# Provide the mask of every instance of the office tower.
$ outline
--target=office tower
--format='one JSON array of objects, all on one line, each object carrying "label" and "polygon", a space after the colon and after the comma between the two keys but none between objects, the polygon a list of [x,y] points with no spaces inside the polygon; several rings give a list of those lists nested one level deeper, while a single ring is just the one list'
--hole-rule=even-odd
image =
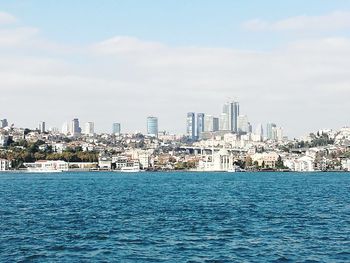
[{"label": "office tower", "polygon": [[186,133],[188,137],[192,140],[195,140],[196,135],[195,126],[195,113],[193,112],[189,112],[188,114],[187,112],[186,129]]},{"label": "office tower", "polygon": [[198,113],[197,116],[197,135],[196,133],[197,138],[201,138],[201,133],[204,132],[204,126],[205,128],[204,121],[204,117],[205,117],[204,113]]},{"label": "office tower", "polygon": [[230,104],[228,101],[227,103],[225,103],[223,107],[223,110],[222,114],[223,112],[222,119],[225,115],[226,117],[227,118],[225,122],[227,126],[227,130],[231,131],[232,129],[231,116],[232,116]]},{"label": "office tower", "polygon": [[220,117],[219,126],[220,124],[219,129],[219,130],[223,131],[227,131],[230,130],[229,127],[229,121],[227,113],[221,113]]},{"label": "office tower", "polygon": [[249,131],[249,124],[247,115],[239,115],[238,118],[238,133],[248,133]]},{"label": "office tower", "polygon": [[224,112],[227,116],[228,127],[230,131],[237,133],[238,131],[238,125],[239,107],[239,102],[232,101],[224,104],[223,109],[223,114]]},{"label": "office tower", "polygon": [[50,127],[49,130],[51,133],[58,134],[59,133],[59,129],[56,127]]},{"label": "office tower", "polygon": [[211,115],[205,115],[204,118],[204,131],[207,132],[211,132],[218,131],[219,129],[219,118],[215,117],[214,117]]},{"label": "office tower", "polygon": [[269,140],[274,140],[275,138],[275,133],[274,131],[276,127],[276,124],[272,123],[267,123],[266,128],[266,138]]},{"label": "office tower", "polygon": [[92,122],[88,122],[86,123],[85,124],[85,129],[84,133],[87,135],[92,136],[94,135],[94,123]]},{"label": "office tower", "polygon": [[147,133],[148,135],[157,137],[158,135],[158,119],[157,117],[149,116],[151,117],[147,117]]},{"label": "office tower", "polygon": [[248,133],[252,133],[253,129],[253,127],[251,123],[249,121],[248,124]]},{"label": "office tower", "polygon": [[71,125],[71,130],[70,132],[72,136],[76,136],[80,135],[81,131],[81,129],[79,125],[79,120],[76,118],[72,120]]},{"label": "office tower", "polygon": [[207,113],[204,117],[204,131],[207,132],[212,132],[213,130],[213,118],[215,118],[211,115],[207,115]]},{"label": "office tower", "polygon": [[258,124],[255,130],[255,134],[261,137],[263,137],[263,128],[262,124]]},{"label": "office tower", "polygon": [[45,127],[46,125],[44,121],[40,121],[42,122],[39,122],[39,124],[38,128],[40,133],[44,133],[46,128]]},{"label": "office tower", "polygon": [[217,117],[213,117],[213,131],[218,131],[219,129],[219,118]]},{"label": "office tower", "polygon": [[232,105],[233,110],[231,111],[233,112],[232,117],[232,121],[231,119],[232,123],[233,131],[237,133],[238,131],[238,117],[240,113],[239,108],[239,103],[237,102],[233,102]]},{"label": "office tower", "polygon": [[8,126],[8,123],[7,119],[3,119],[1,120],[0,121],[0,128],[4,128]]},{"label": "office tower", "polygon": [[277,125],[276,127],[272,127],[272,138],[270,139],[274,140],[277,140],[277,128],[278,130]]},{"label": "office tower", "polygon": [[67,135],[69,134],[71,129],[70,130],[70,126],[68,122],[64,122],[66,123],[63,123],[62,128],[62,134]]},{"label": "office tower", "polygon": [[113,123],[112,128],[112,134],[116,135],[120,135],[121,131],[121,124],[119,123]]},{"label": "office tower", "polygon": [[279,127],[277,127],[274,129],[276,133],[276,135],[275,139],[279,141],[283,141],[283,128]]}]

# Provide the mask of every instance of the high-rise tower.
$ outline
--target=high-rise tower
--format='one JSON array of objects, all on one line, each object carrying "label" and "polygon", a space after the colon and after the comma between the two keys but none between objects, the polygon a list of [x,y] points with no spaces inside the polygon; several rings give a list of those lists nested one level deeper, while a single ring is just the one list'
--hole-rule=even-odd
[{"label": "high-rise tower", "polygon": [[227,122],[228,126],[228,130],[229,130],[236,133],[238,132],[238,125],[239,107],[239,102],[234,101],[230,101],[230,102],[225,103],[223,107],[223,113],[222,117],[226,116],[223,114],[226,114]]},{"label": "high-rise tower", "polygon": [[188,114],[187,112],[186,127],[186,133],[188,137],[192,140],[195,140],[196,135],[195,126],[195,113],[193,112],[189,112]]},{"label": "high-rise tower", "polygon": [[196,133],[197,138],[201,138],[201,133],[204,132],[204,113],[198,113],[197,116],[197,135]]},{"label": "high-rise tower", "polygon": [[151,117],[147,117],[147,134],[151,136],[157,137],[158,135],[158,119],[157,117],[149,116]]},{"label": "high-rise tower", "polygon": [[113,123],[112,128],[112,134],[116,135],[120,135],[121,131],[121,124],[119,123]]}]

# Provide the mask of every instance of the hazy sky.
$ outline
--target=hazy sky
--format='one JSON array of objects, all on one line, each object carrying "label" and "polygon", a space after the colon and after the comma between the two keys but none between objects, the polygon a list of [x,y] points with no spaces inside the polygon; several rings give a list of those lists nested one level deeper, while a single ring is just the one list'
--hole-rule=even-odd
[{"label": "hazy sky", "polygon": [[94,121],[97,132],[111,130],[112,122],[121,122],[123,131],[145,131],[147,115],[159,116],[159,129],[174,132],[185,132],[186,113],[190,111],[219,115],[223,104],[228,98],[236,98],[240,103],[242,114],[246,114],[253,125],[259,123],[274,122],[284,128],[287,135],[296,136],[322,128],[339,128],[350,124],[350,1],[323,0],[291,1],[172,0],[76,1],[67,0],[53,1],[16,0],[0,2],[0,118],[6,118],[17,126],[36,127],[39,120],[45,120],[48,126],[61,127],[63,122],[78,116],[81,122]]}]

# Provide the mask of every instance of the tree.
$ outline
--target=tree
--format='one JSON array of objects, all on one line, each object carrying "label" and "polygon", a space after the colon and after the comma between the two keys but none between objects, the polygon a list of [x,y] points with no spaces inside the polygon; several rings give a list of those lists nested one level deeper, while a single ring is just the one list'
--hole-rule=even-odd
[{"label": "tree", "polygon": [[12,137],[9,137],[6,143],[6,146],[9,146],[15,142],[13,140]]},{"label": "tree", "polygon": [[285,167],[283,162],[281,156],[278,156],[277,163],[276,161],[275,167],[278,169],[284,169]]},{"label": "tree", "polygon": [[252,158],[249,156],[248,155],[245,159],[245,167],[251,167],[252,165]]},{"label": "tree", "polygon": [[31,130],[27,128],[24,130],[24,135],[26,135],[31,132]]},{"label": "tree", "polygon": [[42,160],[46,159],[46,154],[42,153],[36,152],[34,155],[35,160]]}]

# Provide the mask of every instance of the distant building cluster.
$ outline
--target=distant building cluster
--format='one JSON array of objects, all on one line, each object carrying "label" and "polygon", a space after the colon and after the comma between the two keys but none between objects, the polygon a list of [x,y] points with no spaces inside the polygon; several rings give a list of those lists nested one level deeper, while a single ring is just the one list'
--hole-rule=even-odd
[{"label": "distant building cluster", "polygon": [[186,136],[193,141],[210,138],[210,137],[218,134],[233,133],[231,134],[245,135],[247,134],[259,141],[263,140],[265,135],[265,139],[270,140],[282,141],[284,139],[283,128],[279,127],[273,123],[268,123],[266,126],[266,135],[264,132],[263,125],[257,124],[254,134],[252,124],[248,121],[248,116],[240,113],[240,106],[239,102],[233,100],[224,103],[222,112],[219,117],[208,114],[191,112],[187,113],[186,126]]},{"label": "distant building cluster", "polygon": [[[69,136],[77,137],[82,135],[95,136],[95,127],[94,122],[86,122],[83,130],[80,126],[79,118],[75,118],[69,122],[65,122],[62,127],[62,134]],[[158,135],[158,118],[150,115],[147,119],[147,132],[146,134],[150,136],[157,137]],[[112,124],[111,134],[118,136],[121,135],[121,123],[116,123]],[[45,130],[45,122],[40,122],[38,130],[43,133]],[[57,128],[51,128],[50,132],[58,132]]]},{"label": "distant building cluster", "polygon": [[224,104],[220,116],[203,113],[188,112],[186,118],[186,134],[178,135],[160,130],[157,116],[148,116],[145,120],[145,132],[126,133],[122,131],[121,123],[117,122],[112,123],[110,132],[104,133],[96,133],[94,122],[89,121],[81,125],[79,119],[75,118],[64,123],[61,131],[56,128],[47,128],[45,121],[40,121],[36,129],[19,128],[9,123],[7,119],[0,119],[0,172],[15,169],[25,169],[29,171],[64,171],[72,169],[83,170],[107,170],[129,172],[144,170],[154,171],[159,170],[223,171],[294,171],[303,172],[326,171],[350,171],[350,128],[345,127],[338,130],[323,129],[297,139],[290,140],[283,134],[283,129],[274,123],[267,123],[265,127],[259,123],[253,128],[246,114],[241,114],[239,102],[232,100]]}]

